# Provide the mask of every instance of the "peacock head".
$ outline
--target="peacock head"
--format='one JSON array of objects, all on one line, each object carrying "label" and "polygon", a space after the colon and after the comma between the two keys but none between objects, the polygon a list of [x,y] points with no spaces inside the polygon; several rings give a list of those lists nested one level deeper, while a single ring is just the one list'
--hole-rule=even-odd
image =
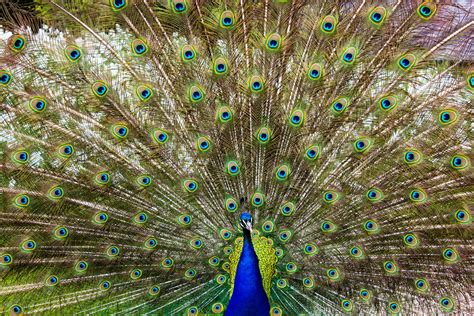
[{"label": "peacock head", "polygon": [[247,230],[250,232],[252,231],[252,224],[253,220],[252,216],[248,213],[245,212],[241,214],[240,219],[240,227],[241,225],[242,229]]}]

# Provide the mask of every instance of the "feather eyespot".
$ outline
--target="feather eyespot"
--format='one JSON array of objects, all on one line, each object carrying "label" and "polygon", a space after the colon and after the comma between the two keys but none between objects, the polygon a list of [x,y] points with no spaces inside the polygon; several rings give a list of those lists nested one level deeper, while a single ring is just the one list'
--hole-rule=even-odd
[{"label": "feather eyespot", "polygon": [[273,221],[271,220],[266,220],[262,225],[262,231],[265,233],[270,233],[274,231],[275,226]]},{"label": "feather eyespot", "polygon": [[12,305],[9,309],[10,316],[11,315],[23,315],[23,309],[20,305],[14,304],[16,305]]},{"label": "feather eyespot", "polygon": [[341,275],[339,269],[337,268],[330,268],[326,270],[326,274],[330,281],[333,282],[339,281],[341,279]]},{"label": "feather eyespot", "polygon": [[150,237],[146,239],[144,243],[146,249],[151,250],[155,249],[156,248],[158,243],[155,237]]},{"label": "feather eyespot", "polygon": [[94,182],[98,185],[100,186],[104,186],[110,183],[111,179],[110,173],[106,171],[102,171],[95,174],[94,178]]},{"label": "feather eyespot", "polygon": [[0,255],[0,266],[4,266],[11,265],[13,261],[13,257],[9,254],[5,253]]},{"label": "feather eyespot", "polygon": [[293,262],[290,262],[286,264],[286,272],[290,274],[295,273],[298,269],[298,268],[297,264]]},{"label": "feather eyespot", "polygon": [[261,76],[255,75],[251,77],[250,78],[248,82],[248,83],[250,91],[254,93],[259,93],[263,91],[265,86],[264,83],[263,79]]},{"label": "feather eyespot", "polygon": [[370,219],[366,221],[365,222],[363,225],[363,229],[369,234],[375,234],[379,232],[380,231],[380,227],[378,223],[374,220]]},{"label": "feather eyespot", "polygon": [[161,267],[166,270],[167,270],[171,269],[174,263],[174,260],[173,259],[168,257],[168,258],[163,259],[161,262]]},{"label": "feather eyespot", "polygon": [[19,165],[23,165],[27,163],[29,161],[30,155],[28,151],[21,149],[23,150],[17,150],[12,153],[11,158],[13,162]]},{"label": "feather eyespot", "polygon": [[323,233],[331,233],[335,231],[336,231],[337,227],[334,223],[328,220],[324,220],[321,224],[320,226]]},{"label": "feather eyespot", "polygon": [[152,87],[147,85],[141,85],[136,88],[136,93],[138,97],[142,102],[146,102],[150,100],[153,96],[154,93]]},{"label": "feather eyespot", "polygon": [[109,257],[117,257],[119,255],[120,251],[120,249],[116,246],[109,246],[106,251],[106,255]]},{"label": "feather eyespot", "polygon": [[454,302],[451,298],[447,297],[442,297],[439,301],[440,307],[443,312],[451,312],[453,311],[455,306]]},{"label": "feather eyespot", "polygon": [[472,218],[470,212],[466,209],[459,209],[454,212],[454,217],[457,222],[461,224],[469,224],[472,222]]},{"label": "feather eyespot", "polygon": [[423,278],[419,278],[414,281],[415,287],[416,290],[422,293],[426,293],[428,292],[430,288],[429,284],[427,280]]},{"label": "feather eyespot", "polygon": [[56,286],[59,282],[59,278],[57,276],[53,275],[49,276],[45,279],[45,284],[48,286]]},{"label": "feather eyespot", "polygon": [[18,194],[13,200],[14,205],[19,208],[24,208],[28,207],[30,203],[30,199],[28,195],[24,194]]},{"label": "feather eyespot", "polygon": [[437,6],[436,5],[434,2],[431,2],[425,1],[418,6],[417,11],[418,14],[420,18],[424,20],[428,20],[432,18],[434,15],[436,11]]},{"label": "feather eyespot", "polygon": [[109,217],[110,216],[106,213],[101,211],[102,212],[97,212],[93,217],[93,222],[96,224],[100,225],[104,224],[108,221]]},{"label": "feather eyespot", "polygon": [[349,105],[350,104],[349,99],[345,97],[343,97],[336,99],[331,105],[331,110],[332,110],[334,114],[338,115],[344,113]]},{"label": "feather eyespot", "polygon": [[372,296],[372,292],[364,288],[359,291],[359,296],[362,300],[362,301],[366,303],[369,302]]},{"label": "feather eyespot", "polygon": [[401,307],[399,303],[397,302],[391,301],[390,303],[389,301],[387,306],[388,306],[387,310],[389,314],[399,314],[401,311]]},{"label": "feather eyespot", "polygon": [[219,265],[220,261],[220,259],[218,257],[214,256],[212,257],[208,260],[208,263],[213,267],[217,267]]},{"label": "feather eyespot", "polygon": [[319,248],[316,244],[312,243],[306,243],[304,247],[304,253],[309,256],[311,257],[319,253],[320,249]]},{"label": "feather eyespot", "polygon": [[456,170],[463,170],[469,167],[470,165],[470,161],[469,157],[460,154],[456,154],[451,158],[450,163],[451,167]]},{"label": "feather eyespot", "polygon": [[192,85],[188,90],[188,98],[191,103],[196,104],[204,100],[205,98],[205,93],[203,89],[199,86],[197,85]]},{"label": "feather eyespot", "polygon": [[47,103],[48,103],[44,98],[40,97],[35,97],[30,100],[29,105],[30,110],[34,112],[35,113],[40,113],[45,111],[47,107]]},{"label": "feather eyespot", "polygon": [[67,228],[63,226],[58,226],[60,227],[56,227],[53,231],[53,237],[58,240],[63,240],[67,238],[69,234],[69,232]]},{"label": "feather eyespot", "polygon": [[194,316],[198,315],[199,311],[197,307],[192,306],[187,309],[187,316]]},{"label": "feather eyespot", "polygon": [[238,209],[239,205],[235,199],[231,197],[227,197],[225,201],[225,209],[230,212],[234,212]]},{"label": "feather eyespot", "polygon": [[162,129],[155,129],[151,134],[152,140],[156,143],[160,145],[162,145],[168,142],[169,138],[169,136],[168,132]]},{"label": "feather eyespot", "polygon": [[351,312],[353,309],[353,304],[351,300],[345,299],[343,300],[341,300],[341,307],[344,311],[345,312]]},{"label": "feather eyespot", "polygon": [[231,160],[226,163],[226,173],[230,175],[231,176],[235,176],[239,174],[240,172],[240,166],[238,162],[234,160]]},{"label": "feather eyespot", "polygon": [[323,18],[320,24],[320,30],[325,34],[333,34],[336,30],[337,21],[336,18],[330,15]]},{"label": "feather eyespot", "polygon": [[70,144],[63,144],[59,146],[57,150],[60,157],[64,158],[65,159],[69,158],[73,155],[75,151],[74,147]]},{"label": "feather eyespot", "polygon": [[333,204],[337,202],[341,197],[341,195],[337,192],[333,190],[330,190],[323,192],[323,201],[328,204]]},{"label": "feather eyespot", "polygon": [[149,217],[147,213],[143,212],[138,212],[140,213],[135,214],[132,219],[135,224],[144,224],[148,221]]},{"label": "feather eyespot", "polygon": [[288,285],[288,281],[285,279],[280,279],[276,281],[278,288],[282,288],[281,289],[286,287]]},{"label": "feather eyespot", "polygon": [[398,273],[398,267],[394,261],[390,260],[383,262],[383,267],[385,271],[386,272],[390,275],[393,275]]},{"label": "feather eyespot", "polygon": [[213,62],[213,73],[218,76],[221,76],[227,74],[229,70],[228,62],[225,58],[221,57],[217,57]]},{"label": "feather eyespot", "polygon": [[322,65],[318,64],[319,63],[315,63],[308,67],[307,75],[310,80],[315,81],[320,80],[323,76],[323,69]]},{"label": "feather eyespot", "polygon": [[452,264],[453,263],[457,263],[455,262],[459,261],[460,257],[456,249],[452,247],[448,247],[444,249],[443,249],[442,253],[443,257],[446,261],[447,262]]},{"label": "feather eyespot", "polygon": [[357,246],[352,246],[354,247],[350,248],[349,253],[352,257],[356,259],[360,259],[364,258],[364,252],[361,247]]},{"label": "feather eyespot", "polygon": [[356,58],[358,53],[356,48],[354,47],[350,47],[346,49],[345,49],[342,55],[342,61],[344,64],[349,65],[353,64],[356,60]]},{"label": "feather eyespot", "polygon": [[413,148],[404,152],[403,156],[404,162],[410,165],[413,165],[418,164],[423,161],[423,156],[420,151],[417,150]]},{"label": "feather eyespot", "polygon": [[183,14],[187,12],[189,7],[188,6],[188,2],[185,0],[169,0],[169,3],[173,13],[178,14]]},{"label": "feather eyespot", "polygon": [[372,9],[369,14],[369,20],[374,26],[378,26],[382,25],[385,19],[387,14],[387,11],[384,7],[380,6],[379,6]]},{"label": "feather eyespot", "polygon": [[196,270],[192,268],[190,268],[186,270],[184,275],[186,279],[191,280],[195,278],[197,274]]},{"label": "feather eyespot", "polygon": [[182,186],[185,191],[185,192],[192,193],[196,192],[197,191],[199,186],[197,181],[193,179],[186,179],[182,181]]},{"label": "feather eyespot", "polygon": [[0,83],[2,86],[6,86],[10,83],[12,79],[12,74],[8,71],[3,69],[1,70],[0,71]]},{"label": "feather eyespot", "polygon": [[256,208],[263,206],[265,202],[265,196],[261,193],[257,192],[253,194],[251,198],[251,205]]},{"label": "feather eyespot", "polygon": [[134,56],[142,56],[146,54],[149,50],[149,49],[148,45],[144,39],[134,39],[131,43],[131,48]]},{"label": "feather eyespot", "polygon": [[159,294],[160,292],[160,287],[157,285],[153,285],[155,286],[150,287],[148,291],[148,292],[151,296],[155,296]]},{"label": "feather eyespot", "polygon": [[273,306],[270,311],[270,315],[273,316],[283,315],[283,312],[281,308],[277,306]]},{"label": "feather eyespot", "polygon": [[83,273],[87,270],[89,265],[88,264],[86,261],[81,260],[81,261],[76,262],[76,264],[74,266],[74,270],[78,273]]},{"label": "feather eyespot", "polygon": [[416,62],[416,56],[412,54],[405,54],[399,58],[397,63],[400,69],[407,71],[411,69],[414,65]]},{"label": "feather eyespot", "polygon": [[211,148],[211,142],[208,137],[204,136],[197,137],[195,145],[198,151],[202,153],[207,153]]},{"label": "feather eyespot", "polygon": [[452,109],[446,109],[444,110],[439,112],[438,117],[438,121],[442,126],[446,126],[450,125],[454,123],[458,120],[458,113],[456,110]]},{"label": "feather eyespot", "polygon": [[109,90],[109,86],[103,81],[96,81],[96,82],[92,84],[91,88],[93,93],[96,97],[102,98],[106,96],[108,94]]},{"label": "feather eyespot", "polygon": [[260,128],[259,128],[256,134],[256,137],[259,143],[263,145],[267,144],[270,140],[272,135],[272,131],[267,127],[262,127]]},{"label": "feather eyespot", "polygon": [[29,239],[22,241],[20,245],[20,248],[23,252],[30,253],[35,250],[37,246],[36,242],[32,239]]},{"label": "feather eyespot", "polygon": [[9,39],[9,46],[12,51],[16,53],[18,53],[22,51],[26,48],[26,39],[24,36],[17,34],[13,34]]},{"label": "feather eyespot", "polygon": [[291,238],[293,234],[294,233],[290,230],[286,229],[281,231],[280,232],[278,236],[279,240],[284,243],[288,242]]},{"label": "feather eyespot", "polygon": [[190,215],[184,214],[186,215],[182,215],[178,216],[177,221],[179,224],[185,227],[190,225],[192,222],[192,216]]},{"label": "feather eyespot", "polygon": [[220,285],[225,284],[226,280],[227,282],[227,277],[225,275],[221,274],[217,276],[216,276],[215,280],[217,284],[218,283]]},{"label": "feather eyespot", "polygon": [[105,280],[101,282],[100,281],[99,288],[100,290],[105,291],[109,290],[110,289],[112,285],[110,281]]},{"label": "feather eyespot", "polygon": [[291,169],[289,165],[285,164],[284,164],[275,169],[275,177],[277,181],[283,181],[288,180],[288,178],[291,173]]},{"label": "feather eyespot", "polygon": [[137,268],[138,269],[135,269],[131,270],[130,274],[130,278],[133,280],[137,280],[141,278],[142,274],[142,270]]},{"label": "feather eyespot", "polygon": [[68,45],[64,50],[65,55],[68,60],[73,63],[79,61],[82,56],[82,52],[81,50],[78,46],[74,45]]},{"label": "feather eyespot", "polygon": [[54,201],[58,201],[63,198],[64,194],[64,190],[59,186],[58,185],[51,187],[48,191],[48,198],[49,198]]},{"label": "feather eyespot", "polygon": [[196,50],[193,45],[183,45],[181,49],[181,60],[185,63],[190,62],[196,59],[197,55]]},{"label": "feather eyespot", "polygon": [[212,312],[216,314],[219,314],[223,312],[224,308],[223,304],[219,302],[212,304]]},{"label": "feather eyespot", "polygon": [[371,188],[373,189],[369,189],[366,194],[367,199],[371,202],[377,202],[383,199],[384,196],[383,195],[382,191],[376,188]]},{"label": "feather eyespot", "polygon": [[288,119],[290,126],[295,127],[301,127],[303,124],[305,120],[306,115],[304,111],[300,109],[296,109],[292,111]]},{"label": "feather eyespot", "polygon": [[190,247],[196,250],[198,250],[202,248],[204,243],[203,242],[200,238],[194,238],[189,241],[189,243]]},{"label": "feather eyespot", "polygon": [[308,289],[310,289],[314,288],[315,284],[314,279],[311,277],[307,277],[303,278],[302,282],[304,287]]},{"label": "feather eyespot", "polygon": [[412,233],[408,233],[403,236],[403,241],[405,245],[409,248],[414,248],[418,247],[420,243],[419,239],[416,234]]},{"label": "feather eyespot", "polygon": [[419,188],[412,189],[409,195],[410,200],[416,203],[421,203],[426,202],[427,198],[428,198],[427,193],[423,190]]},{"label": "feather eyespot", "polygon": [[286,202],[280,206],[280,211],[283,216],[289,216],[293,215],[293,214],[295,210],[295,204],[292,202]]},{"label": "feather eyespot", "polygon": [[353,146],[356,153],[363,153],[369,150],[372,146],[373,142],[370,138],[366,137],[359,137],[354,141]]},{"label": "feather eyespot", "polygon": [[282,48],[283,44],[283,40],[281,36],[282,35],[276,34],[278,33],[273,33],[268,36],[265,43],[266,49],[271,52],[275,52],[278,51]]},{"label": "feather eyespot", "polygon": [[109,0],[112,10],[116,11],[120,11],[124,9],[128,6],[128,0]]},{"label": "feather eyespot", "polygon": [[224,240],[226,241],[230,240],[233,236],[232,232],[230,230],[226,229],[221,229],[219,232],[220,237]]},{"label": "feather eyespot", "polygon": [[379,104],[380,108],[384,111],[390,111],[394,109],[397,106],[398,102],[397,98],[395,96],[387,95],[389,96],[385,96],[380,99],[379,100]]},{"label": "feather eyespot", "polygon": [[225,106],[223,106],[219,108],[218,109],[216,112],[216,119],[220,121],[222,123],[227,123],[231,121],[232,121],[233,116],[233,112],[232,111],[229,107]]},{"label": "feather eyespot", "polygon": [[126,139],[129,133],[129,131],[128,127],[122,124],[116,124],[111,126],[110,131],[115,138],[119,140],[123,140]]},{"label": "feather eyespot", "polygon": [[137,177],[136,181],[137,185],[143,188],[145,188],[151,186],[153,182],[153,180],[150,175],[141,175]]},{"label": "feather eyespot", "polygon": [[229,10],[227,10],[222,12],[219,19],[220,25],[221,28],[226,29],[230,29],[234,27],[235,25],[235,17],[233,12]]}]

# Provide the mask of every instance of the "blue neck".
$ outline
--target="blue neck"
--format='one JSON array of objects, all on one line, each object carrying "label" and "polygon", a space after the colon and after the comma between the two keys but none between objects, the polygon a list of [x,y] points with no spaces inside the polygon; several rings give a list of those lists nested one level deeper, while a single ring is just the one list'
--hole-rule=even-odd
[{"label": "blue neck", "polygon": [[259,268],[258,259],[253,246],[250,233],[248,230],[244,229],[244,242],[234,281],[234,288],[232,296],[226,310],[226,315],[269,315],[270,305],[265,291],[263,286],[262,279]]}]

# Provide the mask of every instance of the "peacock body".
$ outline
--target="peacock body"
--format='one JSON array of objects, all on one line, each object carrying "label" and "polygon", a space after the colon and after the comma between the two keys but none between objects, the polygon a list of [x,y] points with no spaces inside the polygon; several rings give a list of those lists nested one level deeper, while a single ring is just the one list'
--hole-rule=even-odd
[{"label": "peacock body", "polygon": [[245,1],[135,0],[59,1],[38,1],[49,17],[36,33],[26,18],[18,18],[19,8],[4,16],[0,58],[0,204],[0,293],[1,311],[8,314],[113,314],[188,315],[225,313],[229,315],[368,314],[472,314],[473,254],[472,203],[474,194],[472,141],[474,76],[474,25],[472,4],[404,1]]}]

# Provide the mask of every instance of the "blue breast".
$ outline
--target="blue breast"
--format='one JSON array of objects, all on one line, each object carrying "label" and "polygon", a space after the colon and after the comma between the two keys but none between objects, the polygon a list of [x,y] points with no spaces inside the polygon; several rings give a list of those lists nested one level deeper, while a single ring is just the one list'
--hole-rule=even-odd
[{"label": "blue breast", "polygon": [[225,315],[229,316],[236,315],[242,315],[268,316],[270,309],[268,298],[264,289],[258,263],[258,258],[253,247],[250,234],[247,230],[244,230],[244,243],[237,269],[236,276],[234,282],[234,288],[232,296],[226,310]]}]

